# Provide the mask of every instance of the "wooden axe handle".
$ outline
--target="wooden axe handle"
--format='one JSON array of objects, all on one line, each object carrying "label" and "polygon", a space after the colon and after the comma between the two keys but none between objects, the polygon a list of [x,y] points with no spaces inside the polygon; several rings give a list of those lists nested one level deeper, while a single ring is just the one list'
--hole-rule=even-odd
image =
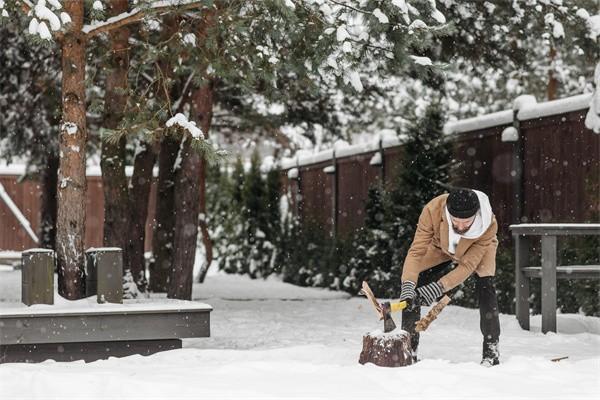
[{"label": "wooden axe handle", "polygon": [[446,295],[440,299],[436,305],[432,307],[432,309],[427,313],[428,314],[416,322],[416,332],[421,332],[426,330],[433,321],[437,318],[439,314],[443,309],[451,300],[449,296]]},{"label": "wooden axe handle", "polygon": [[366,296],[372,303],[375,308],[377,313],[381,320],[382,318],[383,320],[383,313],[381,309],[381,307],[379,303],[376,299],[372,291],[366,281],[362,281],[362,289],[360,293]]}]

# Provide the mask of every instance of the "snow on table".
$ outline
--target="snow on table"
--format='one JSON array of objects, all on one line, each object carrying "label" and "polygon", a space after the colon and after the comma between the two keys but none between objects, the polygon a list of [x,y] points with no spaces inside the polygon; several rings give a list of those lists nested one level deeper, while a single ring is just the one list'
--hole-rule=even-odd
[{"label": "snow on table", "polygon": [[[530,399],[593,399],[600,395],[600,318],[571,314],[558,314],[558,334],[541,334],[539,316],[532,317],[532,331],[522,331],[513,315],[501,315],[500,365],[492,368],[480,367],[481,335],[479,328],[479,311],[450,305],[421,337],[419,357],[423,360],[412,366],[392,369],[358,364],[363,334],[384,328],[365,298],[333,297],[333,291],[292,287],[273,278],[266,281],[237,276],[208,276],[204,284],[194,284],[193,299],[205,299],[215,308],[211,315],[211,338],[183,339],[184,348],[146,357],[136,356],[85,363],[0,364],[0,393],[3,398],[43,399],[47,398],[108,399],[116,398],[297,399],[487,399],[511,398]],[[18,272],[1,272],[0,290],[4,290],[7,276]],[[570,357],[558,363],[549,360],[563,355]],[[400,326],[401,316],[394,313],[396,324]]]}]

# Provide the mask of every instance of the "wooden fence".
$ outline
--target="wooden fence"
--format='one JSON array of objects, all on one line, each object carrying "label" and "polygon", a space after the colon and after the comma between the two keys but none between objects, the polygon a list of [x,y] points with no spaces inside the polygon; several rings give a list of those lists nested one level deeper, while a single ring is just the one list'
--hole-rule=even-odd
[{"label": "wooden fence", "polygon": [[[18,181],[25,168],[11,167],[0,171],[0,182],[17,207],[30,223],[34,232],[39,233],[41,192],[39,182],[32,180]],[[92,168],[87,175],[88,188],[86,206],[86,230],[85,247],[101,247],[103,239],[104,201],[101,176],[98,168]],[[29,236],[18,220],[4,202],[0,200],[0,250],[7,250],[20,251],[38,246]],[[146,229],[145,251],[151,250],[153,224],[155,212],[156,185],[153,184],[149,202],[149,206]]]},{"label": "wooden fence", "polygon": [[[591,95],[582,95],[544,103],[529,103],[517,110],[509,110],[446,124],[445,129],[457,163],[452,179],[454,184],[482,190],[489,195],[503,235],[509,237],[508,224],[523,222],[599,222],[600,215],[600,136],[585,128],[584,121]],[[314,224],[334,234],[345,235],[363,225],[368,188],[382,179],[387,188],[393,185],[403,164],[401,140],[393,139],[322,152],[306,157],[285,160],[282,166],[286,188],[291,195],[291,203],[303,222]]]}]

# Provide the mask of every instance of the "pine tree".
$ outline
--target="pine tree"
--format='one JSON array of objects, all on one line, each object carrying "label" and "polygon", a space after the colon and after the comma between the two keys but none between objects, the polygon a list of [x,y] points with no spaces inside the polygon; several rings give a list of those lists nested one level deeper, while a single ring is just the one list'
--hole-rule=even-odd
[{"label": "pine tree", "polygon": [[451,159],[451,149],[443,134],[444,114],[439,103],[432,103],[426,110],[423,116],[415,120],[406,131],[406,141],[403,148],[403,159],[399,166],[400,170],[399,176],[394,189],[390,191],[389,198],[388,225],[386,229],[390,236],[393,254],[391,274],[394,278],[390,282],[390,295],[396,297],[399,293],[400,279],[404,259],[413,240],[419,215],[427,202],[444,192],[449,182],[449,166]]}]

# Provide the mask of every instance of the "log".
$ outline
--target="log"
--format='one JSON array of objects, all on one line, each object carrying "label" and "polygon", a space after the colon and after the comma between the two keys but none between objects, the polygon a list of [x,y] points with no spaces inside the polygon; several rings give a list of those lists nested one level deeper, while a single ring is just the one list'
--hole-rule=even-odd
[{"label": "log", "polygon": [[398,329],[389,333],[384,333],[380,331],[371,332],[363,336],[363,347],[359,359],[360,364],[372,363],[382,367],[400,367],[413,364],[413,360],[412,353],[410,336],[408,332]]},{"label": "log", "polygon": [[436,305],[432,307],[432,308],[427,314],[427,315],[416,322],[416,332],[421,332],[426,330],[433,321],[437,318],[440,313],[451,300],[449,296],[445,295],[442,299],[440,299]]}]

